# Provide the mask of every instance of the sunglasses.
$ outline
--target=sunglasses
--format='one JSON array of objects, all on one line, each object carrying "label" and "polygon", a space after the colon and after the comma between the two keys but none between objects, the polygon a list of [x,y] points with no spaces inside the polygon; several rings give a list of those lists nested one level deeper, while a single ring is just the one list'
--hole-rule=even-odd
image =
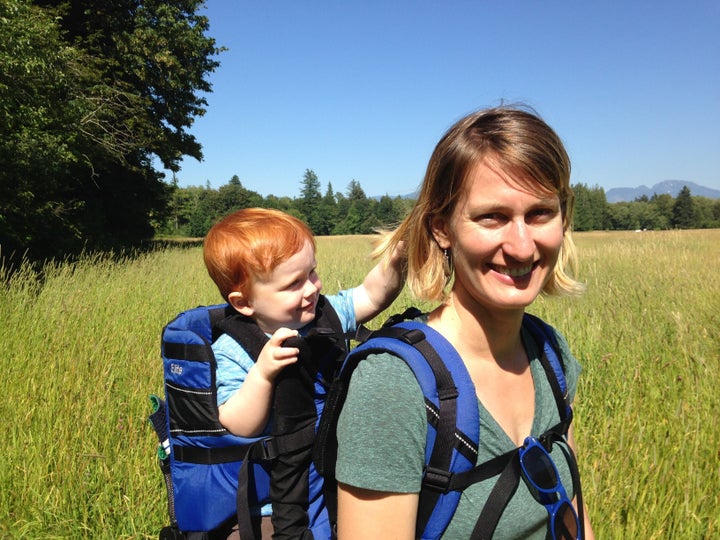
[{"label": "sunglasses", "polygon": [[538,501],[545,506],[548,512],[551,532],[553,540],[580,540],[580,525],[578,515],[573,507],[561,482],[557,468],[546,448],[535,437],[527,437],[519,451],[519,459],[523,477]]}]

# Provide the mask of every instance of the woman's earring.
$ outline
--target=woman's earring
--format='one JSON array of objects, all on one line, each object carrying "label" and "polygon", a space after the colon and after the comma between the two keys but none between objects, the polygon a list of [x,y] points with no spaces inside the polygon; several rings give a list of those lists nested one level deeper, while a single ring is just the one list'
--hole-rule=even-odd
[{"label": "woman's earring", "polygon": [[452,254],[448,248],[443,248],[443,270],[446,277],[446,283],[450,281],[453,271]]}]

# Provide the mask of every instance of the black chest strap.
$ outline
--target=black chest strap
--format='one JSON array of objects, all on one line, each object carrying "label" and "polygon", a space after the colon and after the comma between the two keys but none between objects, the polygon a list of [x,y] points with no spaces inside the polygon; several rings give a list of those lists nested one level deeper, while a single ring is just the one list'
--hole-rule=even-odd
[{"label": "black chest strap", "polygon": [[[240,536],[244,540],[255,540],[246,494],[251,486],[249,463],[259,461],[270,462],[270,497],[273,507],[272,520],[275,538],[300,538],[307,534],[309,523],[309,474],[317,417],[315,401],[315,382],[331,381],[348,348],[338,315],[325,297],[320,296],[313,327],[306,336],[285,340],[284,345],[299,348],[298,361],[284,368],[275,379],[273,396],[271,436],[256,443],[250,448],[240,470],[238,482],[238,524]],[[269,339],[253,320],[233,311],[216,324],[218,329],[234,338],[255,362]]]}]

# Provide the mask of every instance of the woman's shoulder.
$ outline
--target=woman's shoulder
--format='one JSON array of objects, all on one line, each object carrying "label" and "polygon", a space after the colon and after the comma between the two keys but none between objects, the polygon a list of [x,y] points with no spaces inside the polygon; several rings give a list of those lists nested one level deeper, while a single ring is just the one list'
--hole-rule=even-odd
[{"label": "woman's shoulder", "polygon": [[411,368],[400,358],[391,352],[371,353],[365,358],[359,362],[351,377],[351,384],[377,387],[381,387],[390,390],[407,388],[408,384],[414,382],[415,386],[419,389]]},{"label": "woman's shoulder", "polygon": [[[571,401],[574,399],[578,380],[582,369],[580,364],[572,352],[568,341],[563,333],[556,327],[541,320],[541,322],[550,328],[557,346],[556,351],[558,353],[564,374],[568,384],[569,397]],[[533,340],[536,348],[535,354],[539,355],[541,351],[541,346],[529,329],[523,326],[523,332]]]}]

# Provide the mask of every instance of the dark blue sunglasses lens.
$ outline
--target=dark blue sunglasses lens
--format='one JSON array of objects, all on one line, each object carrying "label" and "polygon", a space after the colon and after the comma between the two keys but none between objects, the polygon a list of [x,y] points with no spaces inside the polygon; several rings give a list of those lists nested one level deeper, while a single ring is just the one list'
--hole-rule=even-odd
[{"label": "dark blue sunglasses lens", "polygon": [[537,446],[530,446],[522,455],[523,466],[527,477],[538,489],[549,490],[556,488],[558,484],[558,479],[556,474],[554,465],[546,452],[541,448]]},{"label": "dark blue sunglasses lens", "polygon": [[555,540],[577,540],[579,533],[579,522],[578,517],[573,507],[568,502],[564,502],[558,507],[554,517],[554,521],[553,528]]}]

